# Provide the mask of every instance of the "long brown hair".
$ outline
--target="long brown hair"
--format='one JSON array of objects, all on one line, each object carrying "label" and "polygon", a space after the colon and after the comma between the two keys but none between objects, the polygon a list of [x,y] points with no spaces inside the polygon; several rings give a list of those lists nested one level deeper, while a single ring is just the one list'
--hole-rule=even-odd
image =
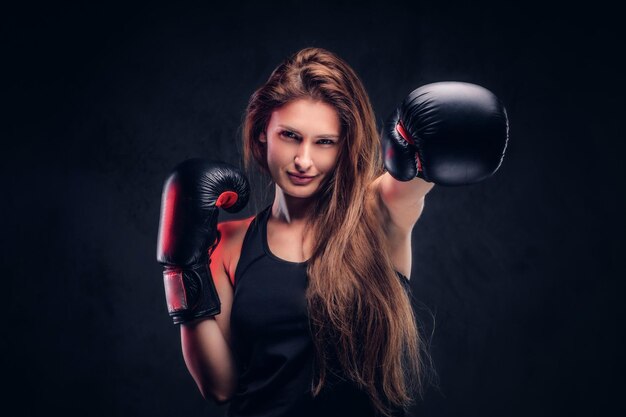
[{"label": "long brown hair", "polygon": [[[384,172],[374,114],[369,98],[359,78],[349,65],[335,54],[320,48],[305,48],[289,57],[274,70],[266,83],[256,90],[249,100],[243,125],[244,161],[248,171],[255,161],[264,173],[269,174],[266,149],[258,139],[267,127],[272,111],[294,100],[305,98],[322,101],[336,108],[341,124],[342,145],[334,172],[321,187],[310,210],[308,228],[316,243],[307,268],[309,283],[306,296],[317,362],[317,371],[312,384],[313,395],[318,395],[334,371],[339,371],[367,392],[373,404],[381,415],[389,416],[393,407],[409,407],[414,401],[414,393],[421,392],[423,368],[422,342],[410,300],[394,270],[390,257],[383,228],[385,211],[369,185]],[[332,362],[337,362],[342,369],[331,369]]]}]

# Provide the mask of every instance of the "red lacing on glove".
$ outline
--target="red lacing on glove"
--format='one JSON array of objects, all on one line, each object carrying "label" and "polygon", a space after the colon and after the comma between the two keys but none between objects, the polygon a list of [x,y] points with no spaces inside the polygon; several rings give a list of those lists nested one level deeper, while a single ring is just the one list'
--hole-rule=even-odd
[{"label": "red lacing on glove", "polygon": [[[401,121],[397,121],[399,122],[396,125],[396,130],[401,137],[407,142],[415,146],[415,142],[413,138],[406,131]],[[415,160],[417,168],[417,172],[422,171],[422,166],[417,150],[415,153]]]}]

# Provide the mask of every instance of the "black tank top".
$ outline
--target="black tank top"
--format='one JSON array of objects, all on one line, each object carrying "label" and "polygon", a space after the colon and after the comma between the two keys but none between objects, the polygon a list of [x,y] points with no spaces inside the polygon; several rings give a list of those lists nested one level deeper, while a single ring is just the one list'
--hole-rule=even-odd
[{"label": "black tank top", "polygon": [[[305,294],[307,285],[306,262],[297,263],[281,259],[272,254],[268,247],[266,225],[271,211],[269,206],[258,214],[249,226],[244,239],[235,275],[234,296],[231,313],[231,341],[238,372],[238,387],[229,405],[227,416],[276,416],[320,416],[327,417],[353,415],[364,417],[376,415],[366,394],[350,382],[331,379],[318,397],[313,398],[310,391],[313,376],[314,348],[308,318]],[[407,278],[398,273],[406,290],[410,291]],[[397,410],[396,416],[404,416],[403,410]]]}]

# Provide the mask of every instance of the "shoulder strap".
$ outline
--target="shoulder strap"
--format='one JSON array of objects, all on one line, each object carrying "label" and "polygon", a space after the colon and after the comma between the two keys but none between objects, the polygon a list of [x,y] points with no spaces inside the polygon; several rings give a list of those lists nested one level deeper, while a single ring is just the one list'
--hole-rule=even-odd
[{"label": "shoulder strap", "polygon": [[262,256],[264,256],[262,229],[262,224],[266,219],[267,211],[272,207],[270,206],[258,213],[249,226],[244,237],[242,245],[240,257],[235,270],[235,288],[241,276],[245,273],[249,266]]}]

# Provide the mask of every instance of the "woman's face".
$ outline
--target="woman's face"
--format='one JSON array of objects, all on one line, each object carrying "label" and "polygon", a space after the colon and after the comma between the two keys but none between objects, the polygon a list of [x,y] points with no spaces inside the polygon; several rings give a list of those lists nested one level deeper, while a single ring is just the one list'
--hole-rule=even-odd
[{"label": "woman's face", "polygon": [[271,116],[267,127],[266,134],[261,134],[259,140],[267,144],[267,157],[269,169],[272,177],[276,184],[282,189],[284,193],[297,198],[306,198],[312,196],[319,188],[325,178],[331,174],[337,162],[340,146],[340,121],[336,110],[330,105],[320,101],[314,101],[310,99],[298,99],[274,110]]}]

